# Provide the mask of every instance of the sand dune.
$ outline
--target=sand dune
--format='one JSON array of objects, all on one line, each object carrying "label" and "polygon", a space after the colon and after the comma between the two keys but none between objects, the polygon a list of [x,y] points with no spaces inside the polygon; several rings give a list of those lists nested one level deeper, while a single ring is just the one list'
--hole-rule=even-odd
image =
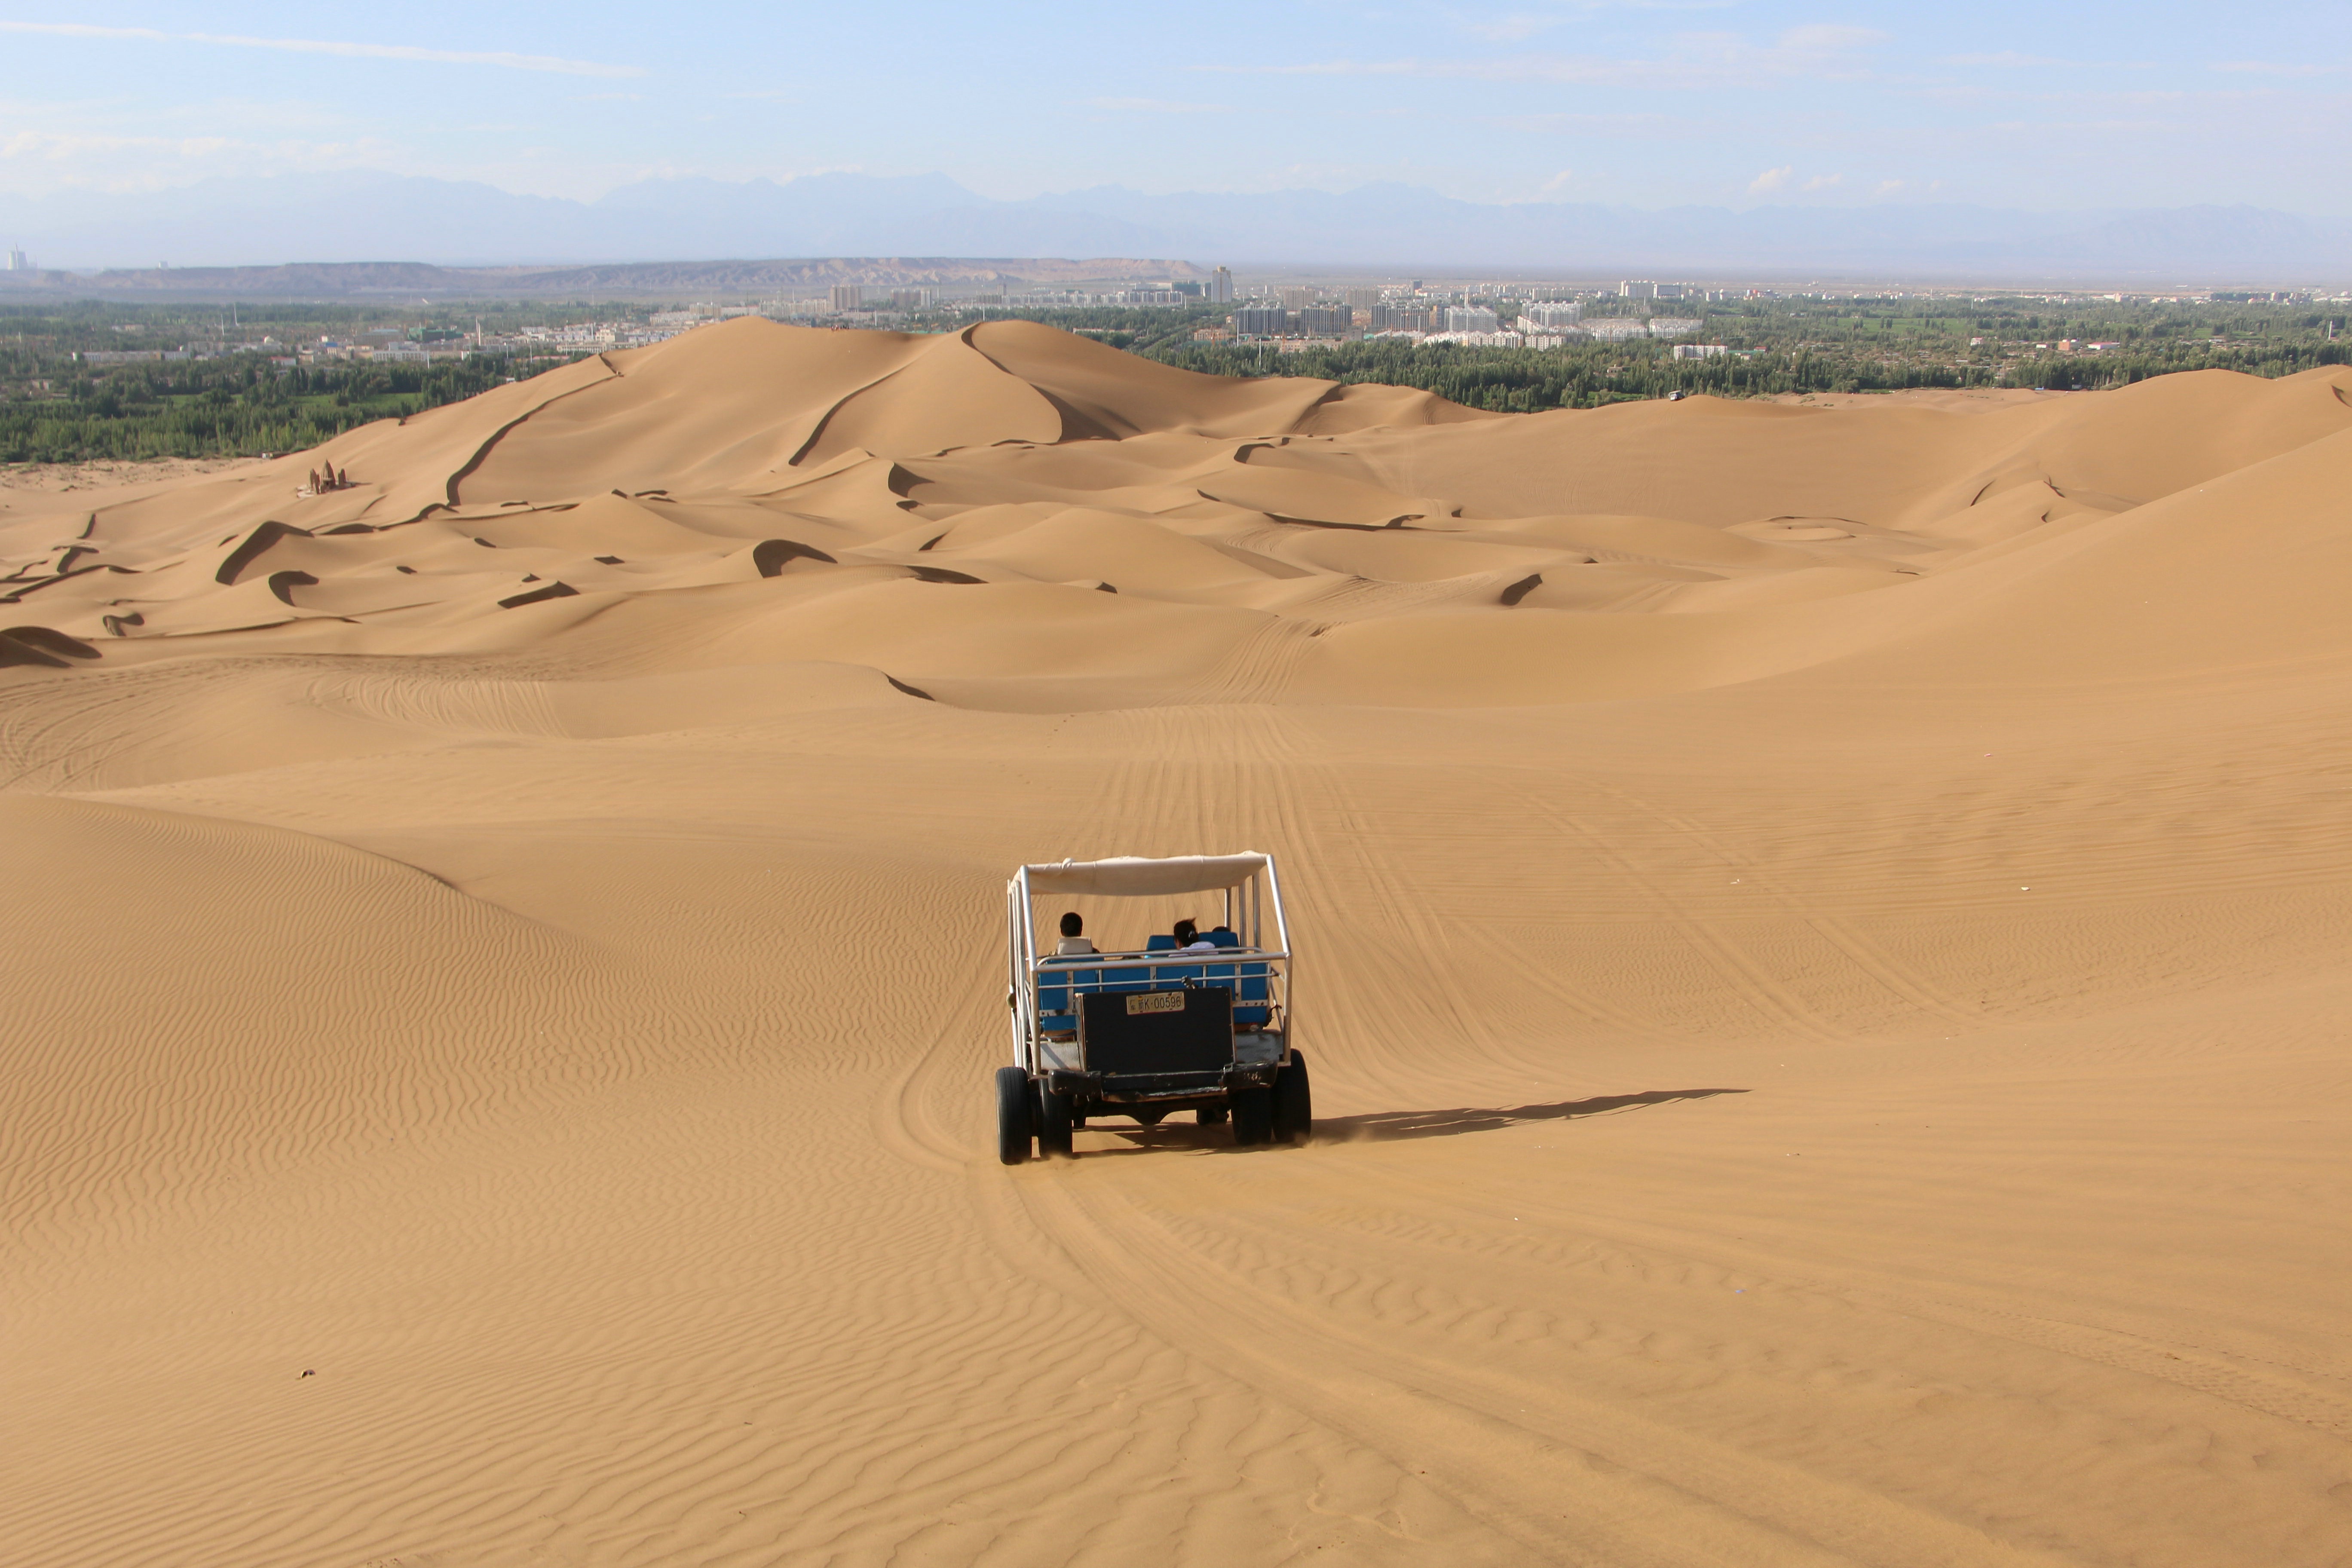
[{"label": "sand dune", "polygon": [[[741,321],[581,364],[284,459],[111,488],[0,490],[2,1342],[0,1560],[28,1564],[1413,1563],[2323,1565],[2352,1562],[2352,1176],[2342,1017],[2352,998],[2352,374],[2177,376],[2105,395],[1814,407],[1696,400],[1499,417],[1398,389],[1201,379],[1020,322],[925,338]],[[994,1164],[985,1077],[1004,1053],[997,900],[1021,860],[1246,847],[1282,856],[1325,1136],[1304,1151],[1236,1151],[1209,1128],[1088,1129],[1074,1163]],[[1087,906],[1110,935],[1189,910]]]}]

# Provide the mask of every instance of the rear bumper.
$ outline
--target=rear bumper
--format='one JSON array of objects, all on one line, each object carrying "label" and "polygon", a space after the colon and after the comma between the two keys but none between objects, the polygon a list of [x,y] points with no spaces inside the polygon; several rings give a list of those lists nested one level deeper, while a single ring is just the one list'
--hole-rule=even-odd
[{"label": "rear bumper", "polygon": [[1213,1102],[1228,1097],[1234,1089],[1245,1087],[1271,1087],[1278,1067],[1274,1063],[1251,1064],[1233,1063],[1213,1071],[1154,1074],[1111,1074],[1055,1068],[1043,1075],[1051,1090],[1081,1100],[1121,1103],[1171,1100]]}]

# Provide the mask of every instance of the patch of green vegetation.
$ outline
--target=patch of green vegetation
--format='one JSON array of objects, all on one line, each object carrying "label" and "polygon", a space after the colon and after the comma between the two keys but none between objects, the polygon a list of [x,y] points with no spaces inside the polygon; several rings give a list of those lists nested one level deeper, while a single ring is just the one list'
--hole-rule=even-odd
[{"label": "patch of green vegetation", "polygon": [[[1701,319],[1701,328],[1675,341],[1720,344],[1730,352],[1706,359],[1674,359],[1669,341],[1570,342],[1557,350],[1486,348],[1383,339],[1289,345],[1195,338],[1223,325],[1232,305],[1021,310],[942,308],[902,323],[916,330],[946,330],[980,318],[1034,320],[1178,368],[1234,376],[1296,375],[1421,388],[1475,408],[1528,413],[1699,392],[1722,396],[2010,386],[2094,390],[2186,371],[2219,368],[2267,377],[2352,362],[2352,342],[2337,341],[2343,312],[2305,305],[2225,301],[2189,304],[2001,296],[1656,301],[1656,312]],[[395,307],[300,304],[0,306],[0,462],[254,455],[303,450],[373,419],[405,416],[580,358],[584,352],[516,338],[529,329],[589,321],[642,323],[662,305],[581,301]],[[511,353],[422,364],[335,359],[328,342],[407,341],[454,349],[477,330],[507,341]],[[198,357],[105,363],[79,356],[128,351],[194,352]],[[1641,315],[1642,303],[1604,298],[1587,304],[1593,320]],[[1508,321],[1518,302],[1491,300]]]},{"label": "patch of green vegetation", "polygon": [[428,366],[276,366],[263,354],[237,354],[216,360],[121,365],[51,380],[51,395],[15,397],[0,405],[0,461],[56,462],[107,458],[254,455],[306,450],[361,425],[461,400],[509,379],[502,361],[454,361]]},{"label": "patch of green vegetation", "polygon": [[[2352,343],[2330,337],[2345,316],[2307,306],[2231,303],[2196,305],[2040,300],[2021,296],[1760,300],[1725,304],[1658,300],[1656,314],[1701,319],[1701,330],[1674,341],[1721,344],[1731,352],[1712,358],[1675,360],[1670,341],[1570,342],[1557,350],[1488,348],[1376,339],[1280,349],[1269,342],[1194,341],[1197,330],[1221,325],[1229,307],[1016,312],[1181,368],[1237,377],[1285,374],[1416,387],[1483,410],[1527,412],[1659,397],[1676,392],[1727,396],[2006,386],[2085,390],[2123,385],[2162,374],[2216,368],[2271,378],[2352,361]],[[1591,320],[1641,315],[1636,302],[1603,299],[1587,303]],[[1492,300],[1507,321],[1520,302]]]},{"label": "patch of green vegetation", "polygon": [[[357,426],[460,400],[510,379],[580,357],[551,351],[535,359],[503,356],[403,365],[329,360],[307,365],[291,361],[318,357],[327,343],[412,342],[455,349],[478,328],[493,335],[585,319],[641,320],[652,308],[641,305],[592,307],[583,303],[394,308],[269,302],[232,307],[79,302],[64,306],[0,306],[0,462],[37,462],[173,457],[247,456],[304,450]],[[157,352],[174,357],[111,363],[81,356]]]}]

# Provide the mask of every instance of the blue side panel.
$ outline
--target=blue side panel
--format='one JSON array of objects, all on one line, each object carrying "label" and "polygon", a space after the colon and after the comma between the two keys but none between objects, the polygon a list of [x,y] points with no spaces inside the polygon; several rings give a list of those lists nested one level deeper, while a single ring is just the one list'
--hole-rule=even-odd
[{"label": "blue side panel", "polygon": [[1270,1020],[1270,965],[1264,963],[1244,963],[1237,965],[1238,974],[1234,1019],[1237,1026],[1261,1027]]}]

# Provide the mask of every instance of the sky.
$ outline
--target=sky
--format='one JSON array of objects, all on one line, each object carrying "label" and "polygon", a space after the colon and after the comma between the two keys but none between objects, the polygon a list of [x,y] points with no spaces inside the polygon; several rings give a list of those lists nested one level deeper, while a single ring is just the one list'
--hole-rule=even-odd
[{"label": "sky", "polygon": [[941,174],[1000,199],[1118,184],[1149,192],[1349,188],[1395,180],[1480,202],[1601,202],[1642,206],[1961,202],[2040,210],[2242,203],[2336,218],[2352,213],[2352,4],[2171,3],[1782,4],[1773,0],[1507,0],[1454,5],[1341,0],[1186,0],[1166,6],[1014,0],[986,6],[902,4],[404,3],[396,6],[120,4],[106,0],[0,0],[0,195],[153,189],[217,176],[358,169],[479,181],[513,192],[586,200],[648,176],[788,179],[811,173]]}]

